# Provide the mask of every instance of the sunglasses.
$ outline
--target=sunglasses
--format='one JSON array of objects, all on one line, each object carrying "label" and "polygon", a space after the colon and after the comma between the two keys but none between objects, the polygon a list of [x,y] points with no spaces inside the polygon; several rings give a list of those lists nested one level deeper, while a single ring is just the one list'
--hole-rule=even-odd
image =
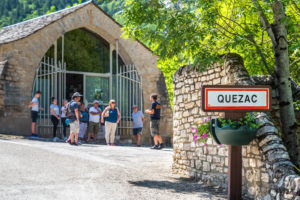
[{"label": "sunglasses", "polygon": [[115,104],[115,102],[110,103],[113,104]]}]

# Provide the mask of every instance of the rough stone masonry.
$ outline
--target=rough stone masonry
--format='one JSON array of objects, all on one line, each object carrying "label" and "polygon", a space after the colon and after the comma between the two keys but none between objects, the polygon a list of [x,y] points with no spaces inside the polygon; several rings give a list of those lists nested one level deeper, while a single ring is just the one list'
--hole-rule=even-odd
[{"label": "rough stone masonry", "polygon": [[[269,77],[250,77],[243,64],[242,58],[236,54],[229,54],[224,57],[224,64],[216,64],[206,71],[201,73],[198,72],[197,68],[185,67],[180,68],[175,74],[174,79],[174,102],[173,125],[174,129],[173,144],[174,149],[173,172],[185,177],[193,177],[210,185],[219,186],[227,190],[228,154],[228,150],[226,145],[219,146],[211,139],[208,140],[207,146],[193,141],[193,137],[192,128],[195,122],[202,121],[208,117],[213,118],[222,116],[222,113],[212,112],[203,112],[200,107],[201,101],[201,87],[204,85],[215,85],[222,84],[241,85],[270,84]],[[259,113],[256,118],[262,124],[258,131],[256,139],[246,146],[242,147],[243,165],[243,195],[251,198],[260,199],[300,199],[300,177],[295,172],[285,147],[278,135],[279,122],[278,115],[278,107],[276,99],[276,92],[272,91],[272,112],[267,114],[265,113]]]}]

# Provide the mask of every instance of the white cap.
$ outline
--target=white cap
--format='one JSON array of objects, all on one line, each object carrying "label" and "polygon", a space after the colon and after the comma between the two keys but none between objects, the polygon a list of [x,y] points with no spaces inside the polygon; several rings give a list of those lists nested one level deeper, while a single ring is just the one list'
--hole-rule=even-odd
[{"label": "white cap", "polygon": [[99,104],[99,101],[95,100],[94,99],[93,104]]}]

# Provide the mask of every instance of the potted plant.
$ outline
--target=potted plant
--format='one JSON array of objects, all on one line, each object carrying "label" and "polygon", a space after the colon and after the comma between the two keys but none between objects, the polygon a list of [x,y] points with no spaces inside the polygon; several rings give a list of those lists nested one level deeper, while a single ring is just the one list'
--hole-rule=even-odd
[{"label": "potted plant", "polygon": [[[245,117],[240,119],[236,121],[221,119],[222,118],[213,119],[208,122],[203,123],[196,126],[197,132],[196,130],[198,136],[197,139],[200,138],[200,141],[206,143],[208,136],[212,136],[216,143],[221,144],[225,144],[235,146],[247,145],[255,138],[257,130],[260,124],[256,123],[255,117],[253,113],[246,113]],[[209,132],[211,134],[206,134]]]}]

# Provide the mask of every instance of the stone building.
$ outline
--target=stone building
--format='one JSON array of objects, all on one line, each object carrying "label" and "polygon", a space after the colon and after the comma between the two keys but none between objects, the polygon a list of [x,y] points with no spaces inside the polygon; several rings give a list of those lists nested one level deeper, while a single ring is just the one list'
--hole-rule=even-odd
[{"label": "stone building", "polygon": [[[220,188],[227,189],[228,157],[228,150],[227,145],[218,146],[212,139],[208,139],[207,145],[192,140],[194,135],[192,128],[197,121],[204,121],[205,118],[213,118],[222,117],[222,113],[214,112],[203,112],[201,109],[201,89],[203,85],[273,85],[269,76],[250,76],[246,70],[243,63],[243,59],[237,54],[227,54],[222,63],[214,65],[206,71],[199,73],[197,69],[186,66],[179,69],[174,76],[174,97],[173,124],[174,128],[173,145],[174,152],[173,167],[173,172],[184,177],[193,178]],[[272,92],[272,111],[268,113],[259,113],[257,119],[261,124],[255,140],[248,145],[243,146],[242,150],[243,164],[242,174],[243,178],[243,194],[253,199],[263,199],[267,200],[276,199],[300,199],[300,177],[294,168],[285,147],[282,143],[278,130],[280,130],[279,119],[279,108],[275,89]],[[300,88],[294,82],[292,86],[294,99],[300,99]],[[298,124],[300,121],[300,117],[298,112],[298,120]],[[300,135],[300,127],[298,127],[298,135]]]},{"label": "stone building", "polygon": [[[147,47],[137,40],[126,39],[122,38],[122,27],[95,4],[91,1],[82,4],[7,27],[0,30],[0,127],[1,132],[23,135],[30,135],[30,111],[28,105],[36,90],[41,90],[43,94],[39,104],[46,109],[40,113],[38,124],[38,135],[46,137],[51,136],[49,113],[50,97],[57,97],[61,106],[63,99],[70,99],[72,93],[76,91],[84,94],[83,99],[86,104],[90,104],[95,98],[100,99],[104,106],[111,97],[115,99],[123,117],[118,130],[118,134],[121,139],[131,139],[131,119],[132,105],[136,104],[143,110],[150,106],[149,97],[151,93],[158,93],[162,104],[162,118],[161,129],[164,137],[167,141],[171,141],[172,133],[172,113],[162,72],[157,67],[157,58]],[[147,116],[143,136],[144,143],[150,143],[149,119]],[[93,62],[84,62],[91,59]]]}]

